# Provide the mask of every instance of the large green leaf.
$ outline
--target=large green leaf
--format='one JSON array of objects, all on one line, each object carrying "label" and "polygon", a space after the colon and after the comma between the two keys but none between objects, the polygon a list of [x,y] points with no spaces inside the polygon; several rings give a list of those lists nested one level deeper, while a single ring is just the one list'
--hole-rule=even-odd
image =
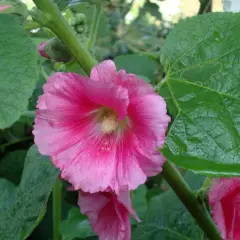
[{"label": "large green leaf", "polygon": [[1,101],[0,110],[0,128],[5,128],[9,126],[19,118],[22,112],[27,109],[28,99],[31,95],[34,89],[38,77],[37,56],[35,47],[30,39],[25,32],[24,29],[14,17],[6,14],[0,14],[0,46],[1,44],[0,53],[0,103]]},{"label": "large green leaf", "polygon": [[185,168],[206,174],[219,175],[240,175],[240,100],[240,49],[239,45],[240,41],[240,14],[226,13],[213,13],[195,17],[180,22],[172,31],[166,40],[165,46],[162,50],[162,62],[166,69],[166,77],[159,94],[164,96],[168,103],[168,109],[174,121],[170,129],[164,146],[162,152],[168,159]]},{"label": "large green leaf", "polygon": [[[150,199],[148,210],[144,218],[143,217],[143,222],[138,224],[137,228],[133,231],[132,235],[132,240],[194,240],[204,240],[204,234],[195,222],[173,191],[171,190]],[[190,172],[185,174],[185,180],[191,183],[191,188],[196,189],[200,187],[203,181],[204,177],[196,175]]]},{"label": "large green leaf", "polygon": [[43,213],[45,209],[46,202],[52,189],[55,182],[58,176],[58,171],[54,167],[48,158],[40,155],[37,150],[36,146],[32,146],[29,151],[26,158],[25,162],[24,169],[21,181],[19,185],[14,192],[14,199],[11,203],[6,206],[6,196],[2,202],[0,197],[0,209],[3,204],[4,208],[1,209],[0,220],[0,239],[3,240],[7,239],[10,240],[21,240],[26,238],[32,231],[40,219],[39,218]]},{"label": "large green leaf", "polygon": [[21,179],[26,153],[27,152],[22,150],[18,150],[8,153],[0,162],[0,178],[4,178],[18,185]]},{"label": "large green leaf", "polygon": [[90,224],[88,220],[87,216],[81,214],[80,209],[76,207],[73,207],[69,212],[68,219],[63,221],[62,221],[60,230],[64,240],[71,240],[77,238],[86,238],[91,236],[95,236],[96,234],[92,232]]}]

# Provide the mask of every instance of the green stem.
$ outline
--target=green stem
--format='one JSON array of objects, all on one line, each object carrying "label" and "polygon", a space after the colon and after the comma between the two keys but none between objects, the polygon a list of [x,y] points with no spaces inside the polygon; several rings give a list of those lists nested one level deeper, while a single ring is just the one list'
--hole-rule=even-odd
[{"label": "green stem", "polygon": [[53,240],[60,240],[61,238],[60,232],[61,214],[61,201],[62,197],[61,190],[61,183],[60,179],[58,179],[53,189]]},{"label": "green stem", "polygon": [[102,0],[95,0],[95,8],[92,24],[89,40],[88,44],[88,48],[90,51],[93,47],[95,43],[97,35],[98,29],[99,24],[102,11]]},{"label": "green stem", "polygon": [[200,4],[200,9],[199,7],[198,15],[199,15],[203,14],[209,5],[211,1],[209,0],[199,0]]},{"label": "green stem", "polygon": [[57,7],[55,3],[51,0],[33,0],[39,10],[43,11],[41,14],[38,12],[32,13],[33,17],[37,21],[43,24],[55,33],[63,42],[69,49],[77,61],[86,72],[88,74],[89,74],[93,66],[97,64],[96,60],[92,57],[88,51],[83,47],[78,38],[76,34],[73,30],[68,24]]},{"label": "green stem", "polygon": [[211,218],[208,212],[204,209],[202,207],[197,200],[193,192],[183,178],[176,168],[168,161],[166,161],[163,167],[163,170],[162,175],[169,184],[173,189],[176,194],[188,210],[193,217],[195,218],[199,225],[208,237],[209,239],[214,240],[220,240],[222,239],[220,234],[215,224]]}]

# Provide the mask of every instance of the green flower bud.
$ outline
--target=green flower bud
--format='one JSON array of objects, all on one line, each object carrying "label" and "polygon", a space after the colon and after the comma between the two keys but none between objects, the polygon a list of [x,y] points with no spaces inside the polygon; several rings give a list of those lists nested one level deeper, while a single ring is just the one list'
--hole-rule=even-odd
[{"label": "green flower bud", "polygon": [[56,37],[55,37],[45,42],[40,44],[38,48],[38,50],[41,56],[60,62],[69,62],[72,58],[72,56],[68,49],[63,43],[61,40]]}]

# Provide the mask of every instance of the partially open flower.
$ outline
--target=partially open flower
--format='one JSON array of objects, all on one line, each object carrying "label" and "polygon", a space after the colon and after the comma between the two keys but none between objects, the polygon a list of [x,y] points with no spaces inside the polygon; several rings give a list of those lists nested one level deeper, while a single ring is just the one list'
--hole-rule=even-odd
[{"label": "partially open flower", "polygon": [[212,205],[212,210],[213,218],[217,225],[221,233],[224,240],[240,240],[240,183],[240,178],[232,178],[228,179],[215,179],[209,193],[209,200],[211,207]]},{"label": "partially open flower", "polygon": [[121,192],[117,197],[115,194],[108,192],[103,192],[91,194],[80,191],[78,203],[80,207],[81,212],[87,215],[91,224],[93,231],[95,231],[99,237],[99,240],[130,240],[131,236],[131,226],[129,216],[130,213],[136,220],[140,221],[132,207],[129,192]]},{"label": "partially open flower", "polygon": [[80,189],[87,192],[105,191],[108,187],[117,193],[123,186],[127,186],[129,190],[134,189],[146,181],[147,176],[152,176],[160,173],[165,159],[156,148],[163,145],[165,138],[165,133],[170,119],[166,113],[166,104],[162,97],[156,94],[151,86],[132,74],[128,74],[124,71],[116,72],[115,64],[109,60],[103,62],[92,69],[90,79],[74,73],[57,73],[48,79],[47,83],[43,86],[44,94],[39,98],[34,128],[35,142],[39,149],[40,153],[51,156],[55,165],[61,170],[61,176],[72,184],[75,190]]}]

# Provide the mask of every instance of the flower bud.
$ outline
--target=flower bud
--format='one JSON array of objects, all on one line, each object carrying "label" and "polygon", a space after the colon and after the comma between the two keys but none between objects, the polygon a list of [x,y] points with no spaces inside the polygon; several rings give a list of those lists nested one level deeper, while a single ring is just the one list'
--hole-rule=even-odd
[{"label": "flower bud", "polygon": [[60,62],[68,62],[70,61],[72,57],[71,54],[68,49],[63,43],[61,40],[56,37],[53,38],[45,42],[40,43],[40,44],[38,47],[38,51],[40,55],[46,58],[54,60]]},{"label": "flower bud", "polygon": [[46,53],[44,50],[44,48],[47,43],[47,41],[43,42],[41,42],[38,47],[38,51],[41,56],[46,58],[50,58]]}]

